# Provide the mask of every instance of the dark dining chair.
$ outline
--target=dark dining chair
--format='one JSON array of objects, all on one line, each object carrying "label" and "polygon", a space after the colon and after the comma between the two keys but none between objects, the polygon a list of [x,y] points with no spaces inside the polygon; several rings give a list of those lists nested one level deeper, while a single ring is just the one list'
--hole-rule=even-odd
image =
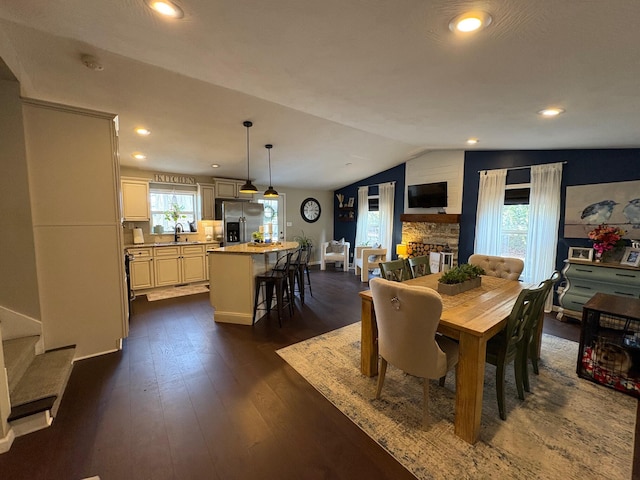
[{"label": "dark dining chair", "polygon": [[524,393],[522,359],[527,354],[528,338],[524,335],[529,325],[539,313],[538,307],[540,300],[544,295],[544,286],[531,289],[523,289],[520,293],[507,320],[506,326],[487,342],[486,353],[486,362],[496,366],[496,392],[500,418],[506,421],[505,396],[505,368],[513,361],[518,398],[524,401]]},{"label": "dark dining chair", "polygon": [[291,259],[294,252],[288,252],[278,258],[273,268],[261,274],[255,276],[255,294],[252,323],[255,323],[257,313],[260,303],[259,298],[263,286],[264,290],[263,303],[266,304],[267,315],[270,314],[274,291],[276,296],[279,326],[282,326],[283,305],[287,304],[290,316],[293,316],[293,299],[290,290],[289,284]]},{"label": "dark dining chair", "polygon": [[539,367],[538,363],[539,359],[538,339],[540,338],[544,317],[544,305],[548,296],[552,290],[555,283],[559,281],[561,277],[561,273],[556,270],[549,278],[540,283],[544,290],[544,292],[540,300],[540,304],[536,307],[539,312],[538,316],[533,318],[526,330],[525,334],[526,340],[526,354],[522,358],[522,365],[524,390],[530,393],[530,387],[528,367],[529,360],[531,361],[534,374],[539,375]]},{"label": "dark dining chair", "polygon": [[404,259],[395,260],[386,262],[380,262],[379,266],[382,278],[393,281],[400,282],[411,279],[412,278],[408,261]]},{"label": "dark dining chair", "polygon": [[431,274],[430,266],[429,261],[429,256],[424,255],[422,256],[413,257],[408,259],[410,270],[413,279],[422,276]]}]

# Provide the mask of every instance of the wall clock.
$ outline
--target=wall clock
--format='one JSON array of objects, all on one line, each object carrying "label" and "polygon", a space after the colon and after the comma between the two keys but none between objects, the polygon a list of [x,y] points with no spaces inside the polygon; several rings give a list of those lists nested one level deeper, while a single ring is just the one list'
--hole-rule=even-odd
[{"label": "wall clock", "polygon": [[319,218],[321,214],[321,210],[320,203],[314,198],[305,198],[302,203],[300,209],[300,213],[302,217],[306,222],[311,223],[316,222]]}]

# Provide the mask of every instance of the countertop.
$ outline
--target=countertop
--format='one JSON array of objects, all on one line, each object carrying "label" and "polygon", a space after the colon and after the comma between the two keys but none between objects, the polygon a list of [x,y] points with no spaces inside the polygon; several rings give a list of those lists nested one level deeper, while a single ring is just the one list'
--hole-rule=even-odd
[{"label": "countertop", "polygon": [[212,241],[182,241],[178,242],[148,242],[141,244],[125,244],[124,249],[141,248],[157,247],[170,246],[176,246],[199,245],[207,245],[220,244],[220,242]]},{"label": "countertop", "polygon": [[252,255],[257,254],[261,254],[277,252],[291,250],[299,247],[299,242],[279,242],[276,244],[264,244],[270,246],[252,246],[248,243],[217,248],[208,250],[209,253],[221,253],[244,254]]}]

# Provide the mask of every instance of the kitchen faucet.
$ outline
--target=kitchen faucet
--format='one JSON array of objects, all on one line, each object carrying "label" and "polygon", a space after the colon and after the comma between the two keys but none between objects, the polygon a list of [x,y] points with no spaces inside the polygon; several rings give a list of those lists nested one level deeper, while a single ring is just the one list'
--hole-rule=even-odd
[{"label": "kitchen faucet", "polygon": [[182,233],[184,228],[182,224],[180,223],[176,223],[175,227],[174,238],[174,242],[179,242],[179,233]]}]

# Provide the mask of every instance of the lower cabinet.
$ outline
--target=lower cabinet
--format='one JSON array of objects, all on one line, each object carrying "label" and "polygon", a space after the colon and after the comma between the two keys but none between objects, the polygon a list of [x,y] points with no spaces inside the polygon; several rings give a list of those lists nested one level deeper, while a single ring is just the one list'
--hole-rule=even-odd
[{"label": "lower cabinet", "polygon": [[129,249],[128,253],[133,257],[130,263],[130,270],[131,290],[138,290],[152,288],[155,286],[153,259],[153,248],[139,248],[137,249]]},{"label": "lower cabinet", "polygon": [[186,245],[184,246],[173,246],[155,247],[154,257],[155,269],[155,287],[166,286],[207,280],[206,279],[206,254],[204,245]]}]

